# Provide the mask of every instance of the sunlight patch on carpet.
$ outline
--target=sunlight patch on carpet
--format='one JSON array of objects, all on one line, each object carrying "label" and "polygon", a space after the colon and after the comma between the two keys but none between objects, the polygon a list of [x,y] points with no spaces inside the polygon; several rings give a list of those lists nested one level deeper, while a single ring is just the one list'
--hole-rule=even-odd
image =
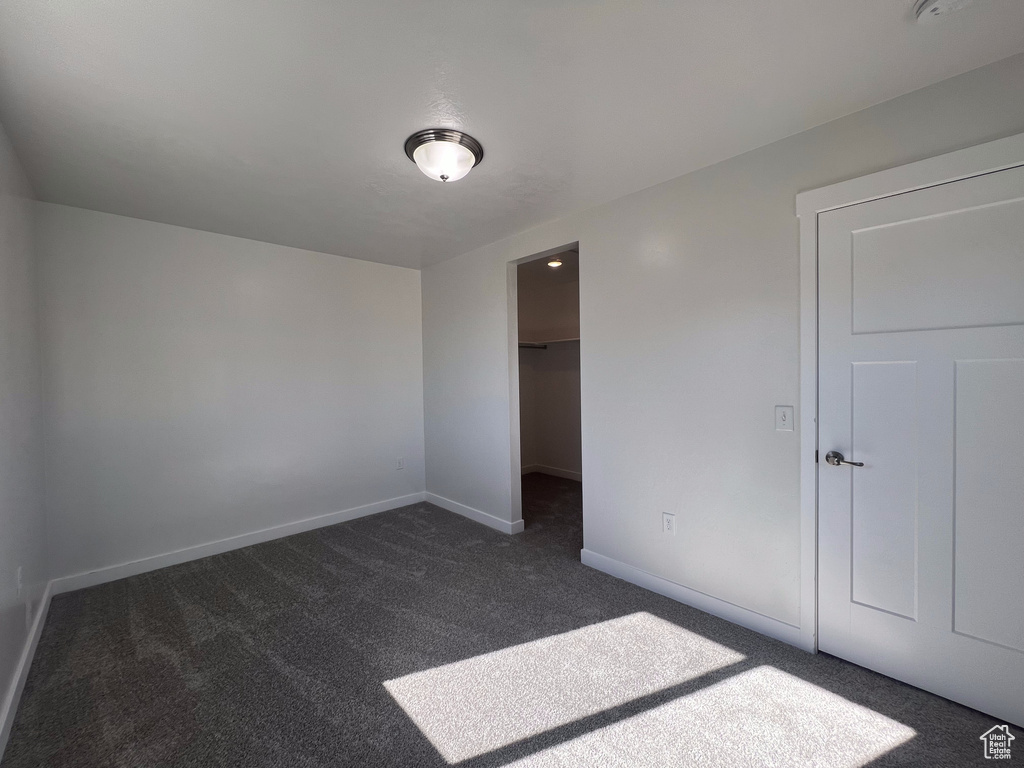
[{"label": "sunlight patch on carpet", "polygon": [[744,655],[643,611],[626,616],[384,682],[385,688],[449,764],[463,761],[685,682],[743,660]]},{"label": "sunlight patch on carpet", "polygon": [[698,765],[704,768],[746,768],[816,766],[823,768],[859,768],[916,737],[914,729],[769,665],[747,670],[725,680],[642,713],[507,764],[511,768],[549,768],[569,766],[600,766],[610,768],[637,768]]}]

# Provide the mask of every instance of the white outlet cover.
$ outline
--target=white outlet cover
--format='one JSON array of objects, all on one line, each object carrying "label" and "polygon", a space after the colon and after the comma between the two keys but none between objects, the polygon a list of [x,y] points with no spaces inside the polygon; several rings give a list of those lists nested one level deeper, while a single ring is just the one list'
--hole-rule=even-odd
[{"label": "white outlet cover", "polygon": [[663,513],[663,532],[674,537],[676,531],[675,516],[669,513]]}]

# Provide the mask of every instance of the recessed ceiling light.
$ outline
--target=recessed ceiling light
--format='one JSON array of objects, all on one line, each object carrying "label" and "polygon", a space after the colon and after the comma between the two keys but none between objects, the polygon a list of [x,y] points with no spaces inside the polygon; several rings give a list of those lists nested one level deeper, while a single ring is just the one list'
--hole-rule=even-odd
[{"label": "recessed ceiling light", "polygon": [[433,179],[444,182],[456,181],[467,175],[483,158],[483,149],[479,142],[469,135],[456,130],[444,129],[425,129],[414,134],[405,141],[405,152],[424,174]]},{"label": "recessed ceiling light", "polygon": [[557,257],[549,261],[548,264],[549,267],[556,268],[562,266],[563,262]]}]

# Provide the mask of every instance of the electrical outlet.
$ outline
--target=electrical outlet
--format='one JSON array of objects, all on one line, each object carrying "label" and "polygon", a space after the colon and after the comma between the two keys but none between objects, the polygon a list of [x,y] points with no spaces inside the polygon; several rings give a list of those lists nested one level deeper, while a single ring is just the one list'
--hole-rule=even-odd
[{"label": "electrical outlet", "polygon": [[397,470],[402,470],[405,468],[404,459],[403,457],[399,457],[396,459],[395,468]]},{"label": "electrical outlet", "polygon": [[676,529],[675,516],[669,513],[663,513],[663,532],[668,535],[675,536]]},{"label": "electrical outlet", "polygon": [[22,566],[18,566],[16,570],[16,578],[17,596],[20,600],[23,590],[22,578],[23,574],[23,570]]}]

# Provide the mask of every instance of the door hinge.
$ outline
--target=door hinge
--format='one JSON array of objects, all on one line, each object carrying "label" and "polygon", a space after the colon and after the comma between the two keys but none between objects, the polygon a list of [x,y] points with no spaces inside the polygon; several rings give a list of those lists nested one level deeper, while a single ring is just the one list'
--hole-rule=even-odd
[{"label": "door hinge", "polygon": [[816,450],[815,453],[815,463],[818,463],[819,460],[818,455],[818,450]]}]

